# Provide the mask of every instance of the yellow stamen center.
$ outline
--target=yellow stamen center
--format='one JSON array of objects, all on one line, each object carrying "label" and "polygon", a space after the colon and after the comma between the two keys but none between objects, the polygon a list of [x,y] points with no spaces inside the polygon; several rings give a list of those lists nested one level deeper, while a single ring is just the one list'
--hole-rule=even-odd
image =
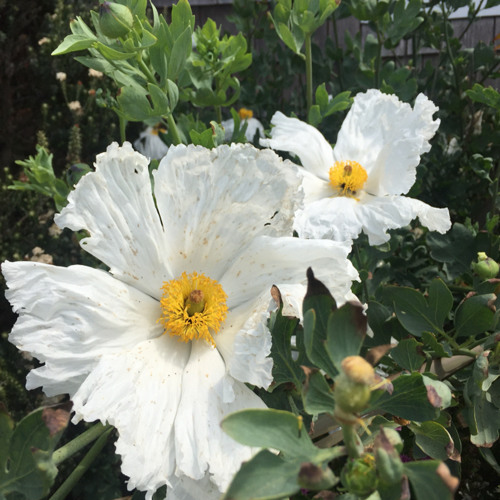
[{"label": "yellow stamen center", "polygon": [[241,108],[238,112],[239,117],[243,120],[248,119],[253,117],[253,111],[245,108]]},{"label": "yellow stamen center", "polygon": [[368,177],[366,170],[358,163],[354,161],[342,161],[338,162],[335,162],[334,166],[330,168],[329,174],[330,182],[334,189],[336,189],[340,195],[355,198],[358,190],[362,189]]},{"label": "yellow stamen center", "polygon": [[158,136],[160,132],[164,134],[166,134],[167,131],[166,130],[160,122],[153,127],[151,131],[152,135],[154,135]]},{"label": "yellow stamen center", "polygon": [[188,274],[184,272],[180,278],[165,282],[162,287],[163,294],[160,301],[162,312],[159,321],[169,335],[177,337],[179,341],[187,342],[200,338],[215,347],[214,336],[220,329],[227,315],[226,294],[218,282],[195,272]]}]

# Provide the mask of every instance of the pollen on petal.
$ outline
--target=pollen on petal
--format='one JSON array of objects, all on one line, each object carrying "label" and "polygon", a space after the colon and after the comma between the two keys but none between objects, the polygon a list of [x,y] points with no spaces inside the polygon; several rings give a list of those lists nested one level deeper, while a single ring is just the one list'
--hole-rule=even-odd
[{"label": "pollen on petal", "polygon": [[337,191],[339,195],[355,198],[358,191],[362,189],[368,177],[366,170],[358,163],[354,161],[337,161],[329,171],[329,177],[332,187]]},{"label": "pollen on petal", "polygon": [[181,277],[164,283],[162,287],[163,294],[160,301],[162,314],[158,321],[163,325],[165,332],[181,341],[187,342],[202,339],[215,347],[214,336],[220,329],[227,315],[227,296],[219,283],[202,274],[194,273],[188,274],[184,272]]}]

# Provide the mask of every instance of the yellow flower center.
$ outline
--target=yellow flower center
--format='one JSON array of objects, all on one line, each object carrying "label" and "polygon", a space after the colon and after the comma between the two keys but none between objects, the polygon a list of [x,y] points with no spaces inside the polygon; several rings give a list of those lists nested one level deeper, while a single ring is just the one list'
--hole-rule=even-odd
[{"label": "yellow flower center", "polygon": [[227,315],[226,294],[218,282],[195,272],[188,274],[184,272],[180,278],[165,282],[162,287],[163,294],[160,301],[162,314],[158,321],[163,325],[165,332],[181,341],[186,342],[200,338],[215,347],[214,336],[220,329]]},{"label": "yellow flower center", "polygon": [[160,132],[164,134],[166,134],[167,131],[161,123],[159,123],[152,127],[151,134],[154,135],[158,136]]},{"label": "yellow flower center", "polygon": [[334,189],[336,189],[340,195],[355,198],[356,193],[363,187],[368,177],[366,170],[358,163],[354,161],[342,161],[338,162],[335,162],[334,166],[330,168],[329,173],[330,182]]},{"label": "yellow flower center", "polygon": [[253,111],[250,110],[245,108],[241,108],[238,112],[239,117],[243,120],[248,119],[253,117]]}]

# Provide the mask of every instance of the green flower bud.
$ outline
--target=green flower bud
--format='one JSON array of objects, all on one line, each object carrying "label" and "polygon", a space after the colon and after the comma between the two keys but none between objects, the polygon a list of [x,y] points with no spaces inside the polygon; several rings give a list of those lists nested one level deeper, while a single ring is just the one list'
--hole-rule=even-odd
[{"label": "green flower bud", "polygon": [[100,19],[99,23],[101,31],[104,35],[110,38],[117,38],[125,36],[133,27],[133,15],[131,11],[127,6],[111,2],[103,2],[100,7]]},{"label": "green flower bud", "polygon": [[359,356],[348,356],[342,362],[342,372],[336,377],[334,394],[336,406],[336,410],[341,410],[342,413],[356,413],[364,409],[367,405],[370,399],[371,393],[371,386],[373,383],[375,374],[372,366],[365,360]]},{"label": "green flower bud", "polygon": [[389,485],[395,484],[400,482],[403,476],[403,471],[404,467],[398,452],[387,437],[384,429],[381,429],[375,438],[374,449],[375,461],[378,475],[380,482]]},{"label": "green flower bud", "polygon": [[478,260],[471,265],[473,270],[481,279],[485,280],[494,278],[498,275],[499,269],[499,264],[495,261],[489,257],[483,252],[478,252]]},{"label": "green flower bud", "polygon": [[341,481],[344,487],[352,494],[362,497],[368,495],[376,489],[378,484],[374,456],[368,453],[359,458],[348,460],[344,466],[341,473]]}]

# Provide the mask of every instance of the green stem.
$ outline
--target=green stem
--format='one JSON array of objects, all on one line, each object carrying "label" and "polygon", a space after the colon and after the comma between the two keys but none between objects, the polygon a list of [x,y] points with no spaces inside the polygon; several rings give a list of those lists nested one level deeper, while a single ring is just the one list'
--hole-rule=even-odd
[{"label": "green stem", "polygon": [[216,105],[215,107],[217,122],[219,124],[223,123],[222,122],[222,115],[221,106]]},{"label": "green stem", "polygon": [[306,34],[305,39],[305,53],[306,75],[306,91],[307,107],[307,111],[306,116],[308,116],[311,108],[313,104],[313,87],[312,64],[312,38],[311,34]]},{"label": "green stem", "polygon": [[376,34],[378,43],[376,60],[375,75],[375,87],[380,90],[381,82],[381,74],[382,54],[382,50],[383,42],[378,25],[376,27]]},{"label": "green stem", "polygon": [[107,427],[105,431],[97,440],[82,460],[54,494],[50,498],[50,500],[64,500],[68,495],[82,476],[85,473],[101,451],[105,445],[108,438],[113,429],[112,427]]},{"label": "green stem", "polygon": [[142,59],[143,58],[139,55],[137,58],[138,63],[140,68],[150,83],[156,84],[158,83],[153,74],[147,66]]},{"label": "green stem", "polygon": [[91,427],[71,441],[67,443],[53,453],[53,461],[56,466],[76,453],[103,434],[103,433],[108,430],[113,428],[109,425],[105,426],[99,422]]},{"label": "green stem", "polygon": [[174,146],[182,143],[176,123],[171,112],[166,115],[169,131],[171,134]]},{"label": "green stem", "polygon": [[351,424],[342,424],[342,430],[344,443],[349,457],[352,458],[360,458],[362,450],[362,445],[358,435],[355,429],[355,425]]}]

